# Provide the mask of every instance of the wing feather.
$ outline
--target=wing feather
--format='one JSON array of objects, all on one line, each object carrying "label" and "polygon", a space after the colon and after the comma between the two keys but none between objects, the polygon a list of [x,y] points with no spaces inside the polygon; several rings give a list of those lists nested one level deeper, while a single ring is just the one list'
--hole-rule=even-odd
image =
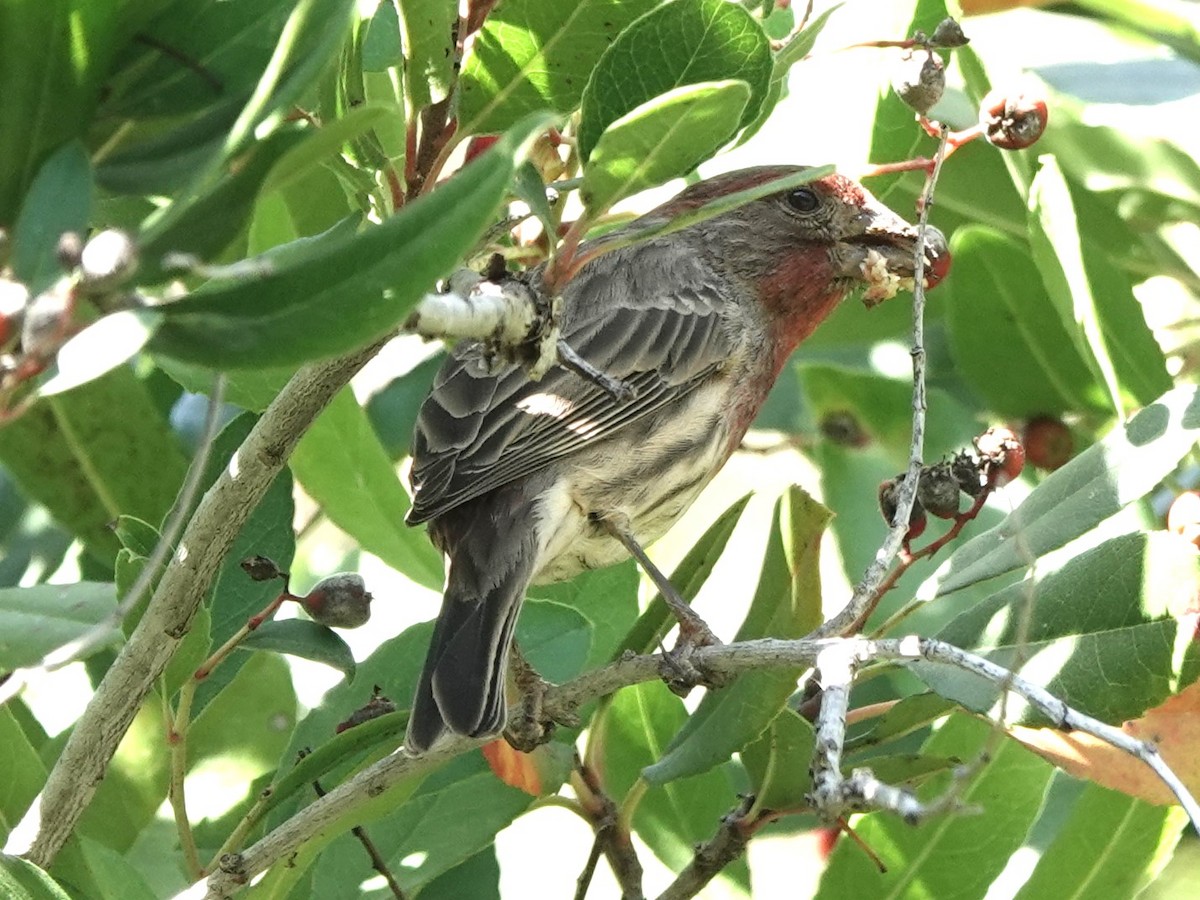
[{"label": "wing feather", "polygon": [[[581,356],[597,368],[635,388],[635,398],[619,403],[592,381],[557,366],[539,382],[530,381],[521,367],[513,365],[491,372],[477,343],[460,344],[438,375],[417,419],[412,477],[415,494],[409,523],[423,522],[613,434],[699,386],[738,349],[721,316],[730,300],[715,287],[721,283],[697,254],[680,258],[677,249],[652,241],[600,257],[570,283],[564,297],[563,336]],[[632,307],[630,297],[639,297],[639,306]]]}]

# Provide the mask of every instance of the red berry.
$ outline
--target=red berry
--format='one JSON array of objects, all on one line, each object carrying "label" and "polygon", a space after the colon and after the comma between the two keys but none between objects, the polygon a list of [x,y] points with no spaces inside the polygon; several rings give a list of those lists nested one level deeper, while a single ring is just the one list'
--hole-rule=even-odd
[{"label": "red berry", "polygon": [[498,135],[478,135],[471,138],[468,143],[465,155],[464,162],[470,162],[483,153],[495,143],[499,137]]},{"label": "red berry", "polygon": [[1074,448],[1073,437],[1068,427],[1060,419],[1050,416],[1037,416],[1027,422],[1024,431],[1024,446],[1028,461],[1039,468],[1052,471],[1064,465],[1072,456]]},{"label": "red berry", "polygon": [[1017,478],[1023,469],[1025,458],[1025,450],[1014,432],[1010,429],[1003,427],[992,427],[975,439],[975,447],[993,474],[992,482],[995,487],[1002,486]]}]

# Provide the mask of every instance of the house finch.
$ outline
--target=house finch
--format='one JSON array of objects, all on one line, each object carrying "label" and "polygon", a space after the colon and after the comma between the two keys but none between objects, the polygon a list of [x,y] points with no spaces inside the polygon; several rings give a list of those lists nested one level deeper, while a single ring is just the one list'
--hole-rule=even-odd
[{"label": "house finch", "polygon": [[[738,446],[790,354],[858,283],[869,283],[867,298],[893,294],[900,277],[913,274],[916,231],[849,178],[834,175],[758,200],[681,230],[600,255],[581,268],[562,291],[562,334],[589,364],[633,388],[634,398],[618,400],[594,380],[558,367],[536,383],[515,363],[494,371],[477,343],[460,344],[441,370],[419,413],[413,447],[411,524],[428,522],[431,539],[450,560],[445,595],[415,699],[407,737],[409,751],[422,753],[446,733],[489,736],[505,727],[505,668],[516,617],[528,584],[565,580],[587,569],[614,564],[660,536],[678,519]],[[763,167],[729,173],[691,186],[629,227],[662,222],[725,195],[797,172],[798,167]],[[927,230],[927,270],[931,283],[944,275],[949,260],[943,236]],[[545,270],[536,269],[527,278],[537,291]]]}]

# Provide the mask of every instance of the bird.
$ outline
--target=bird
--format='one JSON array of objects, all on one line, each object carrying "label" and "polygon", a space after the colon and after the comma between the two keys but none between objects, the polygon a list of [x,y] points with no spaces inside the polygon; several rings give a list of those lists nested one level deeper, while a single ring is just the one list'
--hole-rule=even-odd
[{"label": "bird", "polygon": [[[772,194],[667,234],[628,244],[624,235],[668,223],[717,199],[797,173],[801,167],[777,165],[738,170],[697,182],[623,229],[581,246],[588,260],[561,289],[561,336],[589,365],[626,385],[631,395],[620,399],[596,380],[559,365],[537,381],[518,363],[496,365],[480,342],[461,342],[444,362],[419,410],[413,439],[409,525],[427,524],[431,541],[449,560],[443,599],[413,702],[406,738],[407,751],[420,756],[451,734],[479,738],[501,734],[506,722],[506,672],[514,627],[527,588],[635,557],[676,522],[739,445],[790,355],[855,287],[865,285],[868,302],[896,293],[896,283],[913,276],[918,230],[845,175],[833,174]],[[950,255],[940,231],[925,229],[925,268],[930,285],[946,274]],[[524,274],[531,290],[545,290],[546,264]],[[625,244],[600,253],[611,240]]]}]

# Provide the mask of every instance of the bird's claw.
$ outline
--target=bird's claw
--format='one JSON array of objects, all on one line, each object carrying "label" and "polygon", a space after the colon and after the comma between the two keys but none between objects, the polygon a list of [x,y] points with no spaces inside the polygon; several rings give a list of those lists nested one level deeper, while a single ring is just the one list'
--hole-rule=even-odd
[{"label": "bird's claw", "polygon": [[694,618],[681,623],[680,636],[674,648],[663,655],[660,674],[670,691],[684,698],[696,685],[711,688],[721,687],[727,682],[726,678],[696,664],[694,659],[695,651],[704,647],[721,645],[720,641],[703,621],[693,613]]}]

